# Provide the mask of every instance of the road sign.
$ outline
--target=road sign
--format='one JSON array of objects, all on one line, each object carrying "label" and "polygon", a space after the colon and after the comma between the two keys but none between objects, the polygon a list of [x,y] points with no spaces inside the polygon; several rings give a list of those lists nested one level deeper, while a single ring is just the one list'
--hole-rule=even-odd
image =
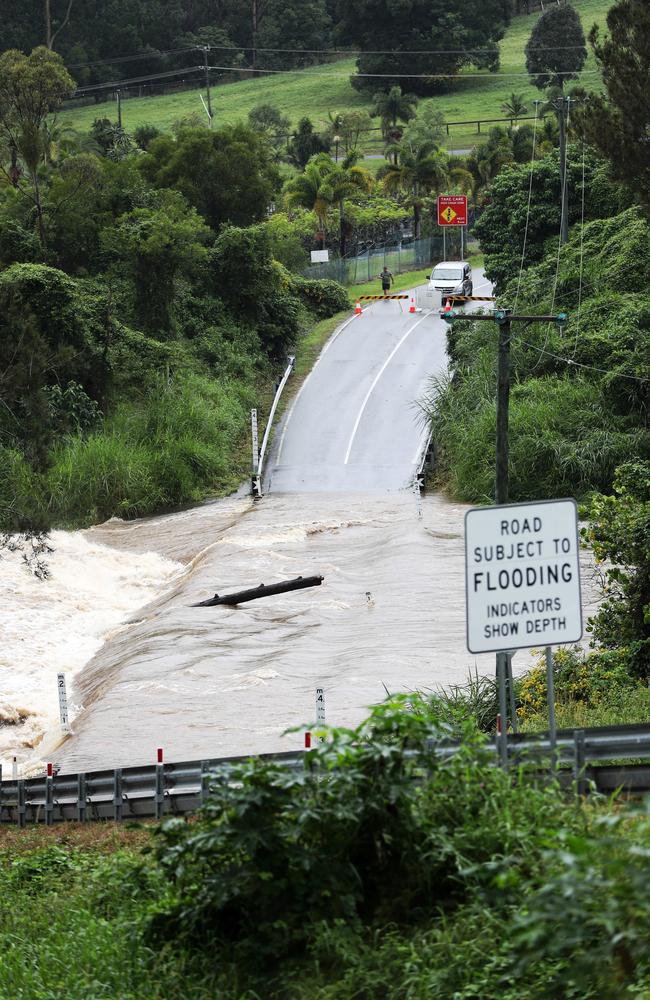
[{"label": "road sign", "polygon": [[465,519],[467,645],[470,652],[477,653],[577,642],[582,636],[582,612],[580,588],[577,508],[574,499],[558,500],[477,508],[468,511]]},{"label": "road sign", "polygon": [[438,224],[441,226],[463,226],[467,225],[467,196],[463,195],[438,195]]}]

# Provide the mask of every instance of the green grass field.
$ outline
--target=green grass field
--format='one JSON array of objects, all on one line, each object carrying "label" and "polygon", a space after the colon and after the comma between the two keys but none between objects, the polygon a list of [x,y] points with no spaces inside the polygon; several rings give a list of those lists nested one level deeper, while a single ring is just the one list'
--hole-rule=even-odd
[{"label": "green grass field", "polygon": [[[254,106],[261,103],[271,103],[278,106],[294,125],[305,114],[321,126],[328,121],[328,112],[370,107],[369,98],[352,89],[349,78],[355,67],[353,58],[300,71],[255,78],[216,86],[213,91],[213,104],[217,123],[231,123],[244,119]],[[498,118],[502,116],[501,105],[511,92],[522,93],[528,102],[541,95],[529,82],[525,69],[524,48],[538,15],[515,17],[501,45],[501,67],[497,74],[470,70],[462,74],[453,92],[428,99],[443,115],[446,121]],[[193,113],[204,114],[198,90],[193,90],[166,96],[135,98],[123,102],[123,121],[126,129],[131,130],[143,123],[150,123],[164,130],[170,128],[174,122]],[[97,117],[116,117],[115,102],[108,102],[85,107],[63,109],[60,119],[86,132]],[[587,32],[595,21],[602,25],[612,0],[573,0]],[[476,126],[452,127],[444,142],[451,148],[469,148],[478,141]],[[590,54],[580,82],[589,88],[597,81],[594,59]],[[367,148],[381,151],[381,144],[372,144]],[[408,81],[404,80],[404,89],[408,91]]]}]

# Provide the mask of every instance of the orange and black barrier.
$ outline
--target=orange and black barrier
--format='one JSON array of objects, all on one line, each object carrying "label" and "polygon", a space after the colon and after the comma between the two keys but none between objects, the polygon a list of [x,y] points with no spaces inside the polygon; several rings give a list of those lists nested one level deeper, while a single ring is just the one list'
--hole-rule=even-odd
[{"label": "orange and black barrier", "polygon": [[495,297],[491,296],[467,296],[449,295],[447,296],[443,295],[443,301],[450,302],[486,301],[495,301]]},{"label": "orange and black barrier", "polygon": [[406,294],[393,294],[385,295],[365,295],[359,296],[360,300],[375,300],[392,299],[390,300],[398,299],[405,300],[410,297]]}]

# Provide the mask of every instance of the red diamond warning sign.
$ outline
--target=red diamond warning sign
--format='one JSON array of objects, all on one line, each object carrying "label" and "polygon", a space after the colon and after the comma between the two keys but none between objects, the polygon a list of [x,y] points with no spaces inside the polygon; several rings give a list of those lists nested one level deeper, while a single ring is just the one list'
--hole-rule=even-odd
[{"label": "red diamond warning sign", "polygon": [[463,226],[467,225],[467,197],[463,195],[438,195],[438,224],[441,226]]}]

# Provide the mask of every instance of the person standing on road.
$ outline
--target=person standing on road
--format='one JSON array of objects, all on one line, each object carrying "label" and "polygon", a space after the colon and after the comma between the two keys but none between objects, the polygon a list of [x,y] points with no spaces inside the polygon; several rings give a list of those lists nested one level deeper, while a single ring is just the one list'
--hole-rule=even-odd
[{"label": "person standing on road", "polygon": [[386,265],[385,265],[380,275],[382,286],[382,290],[383,294],[387,294],[393,281],[393,277],[392,273],[388,269]]}]

